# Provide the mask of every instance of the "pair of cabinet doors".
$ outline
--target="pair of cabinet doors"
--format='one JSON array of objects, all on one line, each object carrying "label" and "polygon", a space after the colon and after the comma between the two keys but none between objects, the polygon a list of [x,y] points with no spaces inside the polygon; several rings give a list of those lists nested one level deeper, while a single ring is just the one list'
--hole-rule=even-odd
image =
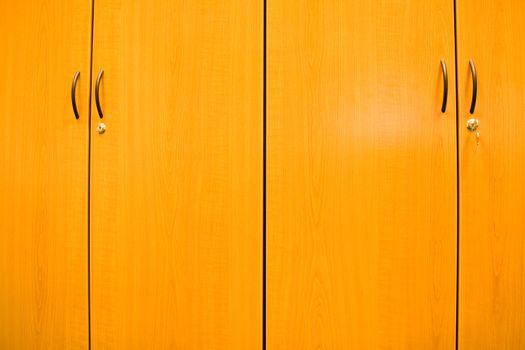
[{"label": "pair of cabinet doors", "polygon": [[[525,346],[525,185],[523,181],[525,154],[525,42],[525,4],[520,1],[384,0],[362,1],[308,0],[95,0],[7,0],[0,3],[0,258],[0,349],[10,349],[518,349]],[[474,83],[468,61],[476,62],[478,82],[475,113],[469,114]],[[71,81],[76,71],[81,72],[74,92],[79,119],[72,112]],[[464,127],[469,118],[479,119],[479,139]],[[99,100],[103,119],[95,105],[95,79],[102,69]],[[448,100],[443,113],[444,83],[441,60],[448,71]],[[96,130],[103,121],[106,133]]]}]

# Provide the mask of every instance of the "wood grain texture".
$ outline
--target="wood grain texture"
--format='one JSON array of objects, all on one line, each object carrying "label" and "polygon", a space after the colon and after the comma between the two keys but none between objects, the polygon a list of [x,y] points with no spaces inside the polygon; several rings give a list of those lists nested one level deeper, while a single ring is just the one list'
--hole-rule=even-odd
[{"label": "wood grain texture", "polygon": [[101,97],[107,131],[102,135],[97,134],[98,117],[94,114],[92,126],[91,248],[92,332],[93,349],[259,349],[262,343],[262,72],[263,5],[259,0],[193,1],[149,0],[130,1],[96,0],[95,8],[94,72],[104,69]]},{"label": "wood grain texture", "polygon": [[[482,1],[467,0],[458,2],[458,50],[460,181],[460,250],[459,313],[459,350],[480,350],[489,349],[508,350],[521,349],[525,347],[525,155],[525,47],[523,36],[525,32],[525,3],[521,1]],[[472,91],[472,80],[468,63],[469,59],[475,60],[478,76],[478,102],[473,117],[469,114]],[[480,120],[480,145],[476,151],[475,135],[468,132],[465,122],[472,117]]]},{"label": "wood grain texture", "polygon": [[[0,2],[0,77],[0,258],[0,349],[88,349],[87,246],[88,146],[90,37],[91,31],[91,1],[80,0],[62,1],[41,1],[18,0]],[[80,120],[76,120],[71,107],[70,91],[73,75],[77,70],[81,72],[77,93]]]},{"label": "wood grain texture", "polygon": [[[268,2],[268,110],[267,303],[268,349],[453,349],[455,336],[456,220],[456,187],[453,2],[446,0],[419,1],[413,0],[357,1],[284,0]],[[443,57],[449,66],[450,95],[447,114],[440,113],[443,84],[440,66]]]}]

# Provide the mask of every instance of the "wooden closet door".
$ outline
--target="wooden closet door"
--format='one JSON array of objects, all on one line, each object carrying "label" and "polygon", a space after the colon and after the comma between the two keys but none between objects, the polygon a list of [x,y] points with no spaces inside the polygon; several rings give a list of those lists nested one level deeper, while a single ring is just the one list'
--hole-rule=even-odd
[{"label": "wooden closet door", "polygon": [[96,132],[99,116],[94,113],[92,118],[91,219],[91,296],[93,349],[259,349],[262,343],[262,137],[263,3],[259,0],[175,0],[96,0],[95,8],[94,75],[104,69],[100,98],[107,130],[103,135]]},{"label": "wooden closet door", "polygon": [[[267,266],[267,305],[268,349],[454,349],[455,336],[456,248],[456,166],[454,72],[454,8],[451,0],[328,1],[312,0],[268,1],[268,33]],[[440,64],[442,58],[448,65],[449,92],[447,112],[442,114],[443,80]]]},{"label": "wooden closet door", "polygon": [[[0,349],[88,349],[88,267],[87,262],[88,240],[87,234],[88,192],[88,144],[91,18],[91,1],[81,0],[58,1],[2,0],[0,4],[0,133]],[[75,71],[81,71],[76,94],[80,119],[76,120],[71,105],[71,85]]]},{"label": "wooden closet door", "polygon": [[[459,350],[508,349],[521,349],[525,347],[525,130],[525,44],[523,37],[525,30],[525,1],[485,1],[466,0],[457,2],[458,61],[460,182],[459,329]],[[469,66],[469,59],[474,60],[478,81],[477,102],[474,113],[470,114],[473,81]],[[478,118],[480,138],[476,148],[476,135],[465,128],[468,118]]]}]

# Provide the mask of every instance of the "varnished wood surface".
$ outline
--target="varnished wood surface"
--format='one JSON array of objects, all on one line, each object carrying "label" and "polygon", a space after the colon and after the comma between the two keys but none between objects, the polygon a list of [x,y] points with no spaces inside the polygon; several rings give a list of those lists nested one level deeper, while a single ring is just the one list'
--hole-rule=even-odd
[{"label": "varnished wood surface", "polygon": [[[444,0],[422,1],[344,1],[285,0],[268,2],[268,111],[267,304],[268,349],[453,349],[455,337],[456,220],[456,188],[453,1]],[[447,113],[441,115],[442,83],[440,58],[445,58],[449,68],[450,94]]]},{"label": "varnished wood surface", "polygon": [[[488,349],[509,350],[525,348],[525,108],[525,43],[522,38],[525,31],[525,3],[521,1],[481,1],[467,0],[458,2],[458,50],[460,185],[460,268],[459,295],[459,350],[481,350]],[[478,100],[474,116],[469,114],[472,92],[472,79],[468,64],[469,58],[475,61],[478,77]],[[480,146],[476,149],[475,135],[466,130],[466,121],[472,117],[480,119]]]},{"label": "varnished wood surface", "polygon": [[262,74],[263,3],[255,0],[141,1],[97,0],[95,5],[94,73],[105,70],[101,91],[101,100],[107,132],[103,135],[97,134],[98,116],[93,112],[92,135],[91,238],[92,349],[260,349],[262,344]]},{"label": "varnished wood surface", "polygon": [[[88,349],[87,207],[88,151],[88,106],[91,21],[91,1],[80,0],[62,1],[5,0],[0,2],[0,209],[0,349]],[[73,75],[77,70],[81,72],[77,94],[80,119],[75,120],[71,106],[70,91]]]}]

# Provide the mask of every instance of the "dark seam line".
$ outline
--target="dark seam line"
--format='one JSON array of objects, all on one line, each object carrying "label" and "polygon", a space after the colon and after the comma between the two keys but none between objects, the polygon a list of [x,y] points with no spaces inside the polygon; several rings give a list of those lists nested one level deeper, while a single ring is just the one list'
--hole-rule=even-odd
[{"label": "dark seam line", "polygon": [[263,76],[263,219],[263,289],[262,332],[262,349],[266,350],[266,202],[266,168],[267,164],[266,160],[267,156],[267,99],[267,76],[267,26],[267,0],[263,0]]},{"label": "dark seam line", "polygon": [[91,227],[90,223],[91,215],[91,110],[92,88],[93,60],[94,36],[94,16],[95,0],[92,0],[91,23],[90,63],[89,84],[89,97],[88,110],[89,114],[88,121],[88,184],[87,188],[88,192],[87,225],[87,245],[88,276],[88,349],[91,350],[92,346],[91,313]]},{"label": "dark seam line", "polygon": [[456,237],[456,294],[455,317],[455,349],[458,350],[459,320],[459,280],[460,264],[459,266],[460,258],[460,180],[459,137],[459,95],[458,82],[459,78],[458,73],[458,56],[457,33],[457,7],[456,0],[454,0],[454,36],[455,58],[455,71],[456,77],[455,81],[456,95],[456,172],[456,186],[457,184],[456,193],[456,230],[457,228]]}]

